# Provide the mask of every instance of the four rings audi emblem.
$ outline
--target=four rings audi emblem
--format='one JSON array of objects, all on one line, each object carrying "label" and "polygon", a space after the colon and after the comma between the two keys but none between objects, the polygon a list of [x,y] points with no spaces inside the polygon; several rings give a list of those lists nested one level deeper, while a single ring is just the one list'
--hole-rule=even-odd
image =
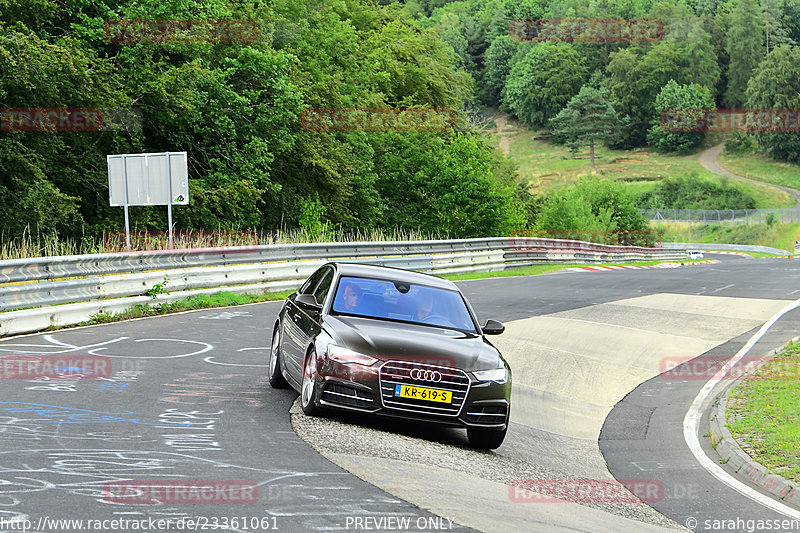
[{"label": "four rings audi emblem", "polygon": [[436,371],[426,370],[415,368],[414,367],[409,374],[412,379],[424,381],[435,382],[440,382],[442,378],[441,372]]}]

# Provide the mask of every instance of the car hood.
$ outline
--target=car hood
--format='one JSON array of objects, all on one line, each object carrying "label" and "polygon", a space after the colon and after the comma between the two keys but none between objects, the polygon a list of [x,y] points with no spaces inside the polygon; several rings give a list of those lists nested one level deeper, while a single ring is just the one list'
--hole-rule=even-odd
[{"label": "car hood", "polygon": [[325,326],[335,343],[358,352],[375,357],[383,361],[393,360],[414,361],[426,364],[456,367],[466,371],[486,370],[496,368],[503,365],[499,351],[481,336],[450,329],[363,318],[339,316],[327,316],[325,322]]}]

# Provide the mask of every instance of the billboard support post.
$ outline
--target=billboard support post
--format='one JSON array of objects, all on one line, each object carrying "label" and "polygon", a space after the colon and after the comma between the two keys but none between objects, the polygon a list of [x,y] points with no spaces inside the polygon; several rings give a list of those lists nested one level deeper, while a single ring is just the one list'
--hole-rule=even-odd
[{"label": "billboard support post", "polygon": [[[167,203],[168,227],[169,250],[173,250],[173,235],[172,212],[172,203],[171,201]],[[168,188],[171,195],[172,187],[172,180],[171,163],[168,156],[167,169],[167,176]]]},{"label": "billboard support post", "polygon": [[[130,228],[129,215],[128,196],[127,185],[124,190],[124,219],[125,223],[126,243],[126,251],[131,252],[131,247]],[[122,172],[123,182],[127,184],[127,175],[126,166],[124,163],[122,166]]]},{"label": "billboard support post", "polygon": [[172,211],[172,204],[167,204],[168,219],[169,237],[169,250],[173,249],[173,234]]}]

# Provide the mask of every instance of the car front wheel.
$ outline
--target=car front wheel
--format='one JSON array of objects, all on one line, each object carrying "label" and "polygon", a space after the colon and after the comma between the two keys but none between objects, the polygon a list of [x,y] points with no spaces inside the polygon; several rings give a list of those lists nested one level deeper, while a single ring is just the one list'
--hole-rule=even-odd
[{"label": "car front wheel", "polygon": [[315,351],[312,349],[307,355],[304,362],[304,367],[302,379],[301,394],[301,407],[304,413],[309,416],[317,416],[321,413],[321,409],[315,404],[317,387],[317,360]]},{"label": "car front wheel", "polygon": [[274,388],[287,388],[288,384],[281,371],[281,363],[280,342],[281,330],[280,325],[277,325],[273,333],[271,349],[269,360],[269,383]]},{"label": "car front wheel", "polygon": [[489,450],[498,448],[502,443],[506,435],[507,429],[500,430],[476,428],[467,428],[467,435],[471,446],[478,449]]}]

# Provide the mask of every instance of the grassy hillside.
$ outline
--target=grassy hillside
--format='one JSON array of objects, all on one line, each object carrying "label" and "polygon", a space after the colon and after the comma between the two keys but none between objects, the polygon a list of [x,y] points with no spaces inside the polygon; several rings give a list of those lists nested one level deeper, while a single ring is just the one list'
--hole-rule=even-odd
[{"label": "grassy hillside", "polygon": [[761,154],[734,154],[723,151],[718,158],[719,164],[724,168],[738,175],[748,178],[763,181],[796,189],[800,189],[800,165],[789,163],[779,162]]},{"label": "grassy hillside", "polygon": [[[573,157],[567,147],[553,144],[543,138],[543,133],[530,131],[510,117],[500,114],[496,118],[497,129],[486,130],[491,142],[505,152],[519,167],[518,175],[521,182],[527,184],[530,193],[539,193],[555,188],[561,188],[569,185],[590,172],[588,148]],[[611,150],[604,147],[596,147],[596,173],[611,177],[624,183],[638,194],[654,188],[659,180],[696,173],[698,177],[719,180],[725,179],[710,172],[701,166],[696,153],[681,156],[657,153],[646,149],[622,150]],[[795,201],[785,192],[770,187],[726,180],[756,199],[757,208],[794,207]],[[770,173],[772,168],[767,161],[753,159],[752,172]],[[736,159],[747,171],[747,159]],[[800,173],[796,173],[797,185],[800,186]]]}]

